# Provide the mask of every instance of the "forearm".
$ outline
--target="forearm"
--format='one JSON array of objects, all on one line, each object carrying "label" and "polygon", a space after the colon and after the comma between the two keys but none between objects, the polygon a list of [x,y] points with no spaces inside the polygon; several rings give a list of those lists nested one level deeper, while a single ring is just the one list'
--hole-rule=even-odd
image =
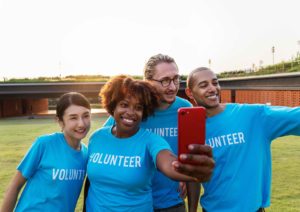
[{"label": "forearm", "polygon": [[188,211],[191,212],[195,212],[197,211],[200,194],[200,192],[201,186],[200,188],[200,183],[191,182],[187,182],[187,187],[188,205]]},{"label": "forearm", "polygon": [[7,189],[4,197],[2,206],[0,212],[10,212],[14,210],[17,200],[19,193],[21,189],[24,185],[26,183],[26,179],[22,176],[21,172],[17,171],[10,184]]},{"label": "forearm", "polygon": [[15,187],[10,186],[7,190],[4,197],[3,204],[2,204],[0,212],[12,212],[14,210],[16,203],[17,199],[20,189],[19,189]]}]

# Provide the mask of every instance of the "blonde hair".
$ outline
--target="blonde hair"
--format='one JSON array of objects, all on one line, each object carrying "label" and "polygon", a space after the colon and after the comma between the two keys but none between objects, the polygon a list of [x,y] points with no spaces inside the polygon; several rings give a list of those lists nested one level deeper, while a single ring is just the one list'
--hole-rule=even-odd
[{"label": "blonde hair", "polygon": [[158,64],[163,63],[174,63],[178,69],[177,65],[174,59],[168,55],[158,54],[149,58],[149,59],[146,63],[144,67],[144,79],[148,79],[148,80],[152,79],[155,72],[155,69]]}]

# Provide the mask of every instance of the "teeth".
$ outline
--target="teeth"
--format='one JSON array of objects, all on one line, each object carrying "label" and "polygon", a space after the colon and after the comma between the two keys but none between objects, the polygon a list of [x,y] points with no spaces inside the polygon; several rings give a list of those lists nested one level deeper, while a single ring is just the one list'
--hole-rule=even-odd
[{"label": "teeth", "polygon": [[217,95],[214,95],[206,97],[209,99],[213,99],[217,98]]},{"label": "teeth", "polygon": [[124,118],[123,120],[126,122],[131,123],[133,123],[133,120]]}]

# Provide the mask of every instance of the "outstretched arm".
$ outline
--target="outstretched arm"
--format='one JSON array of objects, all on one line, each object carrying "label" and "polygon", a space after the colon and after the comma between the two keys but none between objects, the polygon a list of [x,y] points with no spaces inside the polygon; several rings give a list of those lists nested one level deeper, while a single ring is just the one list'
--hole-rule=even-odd
[{"label": "outstretched arm", "polygon": [[11,212],[14,210],[18,196],[19,192],[26,182],[26,178],[23,177],[20,171],[17,171],[11,182],[6,191],[1,209],[1,212]]}]

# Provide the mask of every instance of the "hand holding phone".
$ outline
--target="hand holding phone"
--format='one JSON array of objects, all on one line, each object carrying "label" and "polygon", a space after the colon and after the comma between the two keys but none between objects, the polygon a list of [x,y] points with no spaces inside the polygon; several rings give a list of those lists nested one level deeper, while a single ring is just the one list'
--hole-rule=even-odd
[{"label": "hand holding phone", "polygon": [[205,126],[206,112],[204,107],[192,107],[190,108],[182,108],[178,109],[178,159],[181,163],[182,162],[179,157],[180,154],[189,154],[188,145],[193,144],[205,144]]}]

